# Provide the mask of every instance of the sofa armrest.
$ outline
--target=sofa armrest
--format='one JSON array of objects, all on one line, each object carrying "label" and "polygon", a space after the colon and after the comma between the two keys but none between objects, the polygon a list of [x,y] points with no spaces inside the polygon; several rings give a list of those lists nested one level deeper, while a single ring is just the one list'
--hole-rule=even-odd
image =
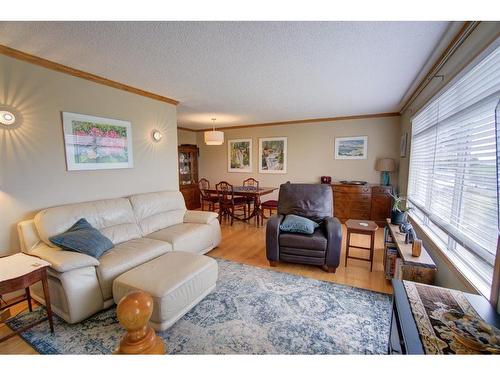
[{"label": "sofa armrest", "polygon": [[273,215],[268,219],[266,229],[266,256],[269,261],[279,261],[279,245],[280,225],[285,216],[281,215]]},{"label": "sofa armrest", "polygon": [[41,241],[38,235],[36,228],[34,224],[34,220],[28,220],[22,221],[17,224],[17,228],[21,249],[24,253],[30,253],[32,249],[39,245]]},{"label": "sofa armrest", "polygon": [[97,259],[88,255],[79,253],[77,252],[61,250],[60,248],[56,248],[50,247],[45,244],[41,244],[30,251],[30,254],[40,258],[50,263],[52,268],[56,271],[62,273],[75,269],[93,266],[97,266],[100,264]]},{"label": "sofa armrest", "polygon": [[184,216],[184,223],[189,223],[208,224],[214,220],[217,220],[218,216],[218,214],[213,212],[205,211],[199,211],[187,210]]},{"label": "sofa armrest", "polygon": [[342,246],[342,226],[338,218],[333,217],[329,217],[324,220],[324,224],[326,232],[327,240],[327,244],[326,265],[332,267],[338,267],[340,262],[340,257]]}]

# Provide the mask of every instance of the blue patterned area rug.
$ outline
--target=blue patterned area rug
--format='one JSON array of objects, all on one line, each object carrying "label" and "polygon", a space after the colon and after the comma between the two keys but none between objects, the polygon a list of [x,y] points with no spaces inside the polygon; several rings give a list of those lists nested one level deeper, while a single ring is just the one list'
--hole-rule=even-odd
[{"label": "blue patterned area rug", "polygon": [[[269,270],[218,259],[219,267],[219,281],[216,289],[173,326],[160,334],[166,342],[168,354],[386,354],[389,335],[391,305],[389,295]],[[23,333],[22,337],[39,352],[45,354],[109,354],[116,348],[124,332],[118,325],[114,307],[98,313],[81,323],[71,325],[55,317],[55,334],[50,334],[48,324],[43,323]],[[44,313],[41,309],[31,313],[27,312],[8,321],[10,328],[16,328],[39,318]]]}]

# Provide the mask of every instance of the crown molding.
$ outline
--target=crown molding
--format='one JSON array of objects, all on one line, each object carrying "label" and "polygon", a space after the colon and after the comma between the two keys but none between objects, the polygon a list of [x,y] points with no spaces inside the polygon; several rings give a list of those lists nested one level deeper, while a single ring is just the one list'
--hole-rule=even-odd
[{"label": "crown molding", "polygon": [[[264,127],[272,126],[289,125],[293,125],[302,124],[300,125],[319,123],[341,121],[347,120],[366,119],[374,118],[393,117],[400,116],[400,112],[389,112],[387,113],[368,114],[360,115],[345,116],[322,118],[318,118],[295,120],[291,120],[275,122],[264,123],[250,124],[234,126],[221,127],[217,127],[218,130],[227,130],[247,128]],[[212,128],[196,129],[191,129],[183,127],[177,127],[179,129],[196,132],[202,132],[212,130]]]},{"label": "crown molding", "polygon": [[174,105],[178,105],[179,101],[163,96],[140,89],[121,83],[93,74],[64,65],[33,55],[0,44],[0,54],[4,55],[52,70],[97,83],[103,85],[160,101]]},{"label": "crown molding", "polygon": [[400,113],[403,113],[408,107],[425,88],[449,59],[481,22],[479,21],[466,21],[464,24],[453,38],[448,45],[417,86],[409,96],[400,109]]}]

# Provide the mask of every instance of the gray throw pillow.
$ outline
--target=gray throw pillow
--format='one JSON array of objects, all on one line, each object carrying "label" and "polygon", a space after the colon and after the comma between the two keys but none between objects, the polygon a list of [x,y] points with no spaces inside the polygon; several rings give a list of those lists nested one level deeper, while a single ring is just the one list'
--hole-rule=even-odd
[{"label": "gray throw pillow", "polygon": [[280,230],[286,232],[300,233],[309,234],[313,234],[315,229],[320,226],[317,223],[307,218],[291,214],[286,216],[280,226]]},{"label": "gray throw pillow", "polygon": [[65,250],[74,251],[88,255],[98,259],[108,250],[114,247],[112,241],[103,235],[95,228],[83,218],[81,218],[70,228],[65,232],[48,238],[51,242]]}]

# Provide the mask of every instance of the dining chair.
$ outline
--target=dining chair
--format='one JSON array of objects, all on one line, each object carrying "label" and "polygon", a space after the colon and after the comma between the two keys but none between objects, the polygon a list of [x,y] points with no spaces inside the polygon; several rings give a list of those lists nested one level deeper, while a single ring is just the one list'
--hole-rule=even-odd
[{"label": "dining chair", "polygon": [[200,192],[200,196],[201,208],[203,212],[204,210],[205,202],[209,203],[208,204],[208,210],[210,211],[214,211],[215,209],[215,205],[218,201],[218,196],[214,195],[209,192],[210,188],[210,183],[207,179],[203,178],[201,179],[200,179],[198,184]]},{"label": "dining chair", "polygon": [[232,226],[234,221],[235,213],[235,209],[242,209],[244,213],[244,217],[246,217],[246,200],[242,197],[234,197],[234,189],[232,185],[225,181],[222,181],[216,184],[216,188],[219,206],[219,222],[221,222],[223,217],[230,218],[230,225]]},{"label": "dining chair", "polygon": [[[259,188],[259,181],[253,178],[248,178],[243,181],[243,187],[254,188],[257,192]],[[246,201],[249,214],[251,213],[251,205],[254,204],[254,211],[255,209],[255,198],[253,197],[246,197],[245,199]],[[259,219],[258,215],[255,215],[257,222]]]}]

